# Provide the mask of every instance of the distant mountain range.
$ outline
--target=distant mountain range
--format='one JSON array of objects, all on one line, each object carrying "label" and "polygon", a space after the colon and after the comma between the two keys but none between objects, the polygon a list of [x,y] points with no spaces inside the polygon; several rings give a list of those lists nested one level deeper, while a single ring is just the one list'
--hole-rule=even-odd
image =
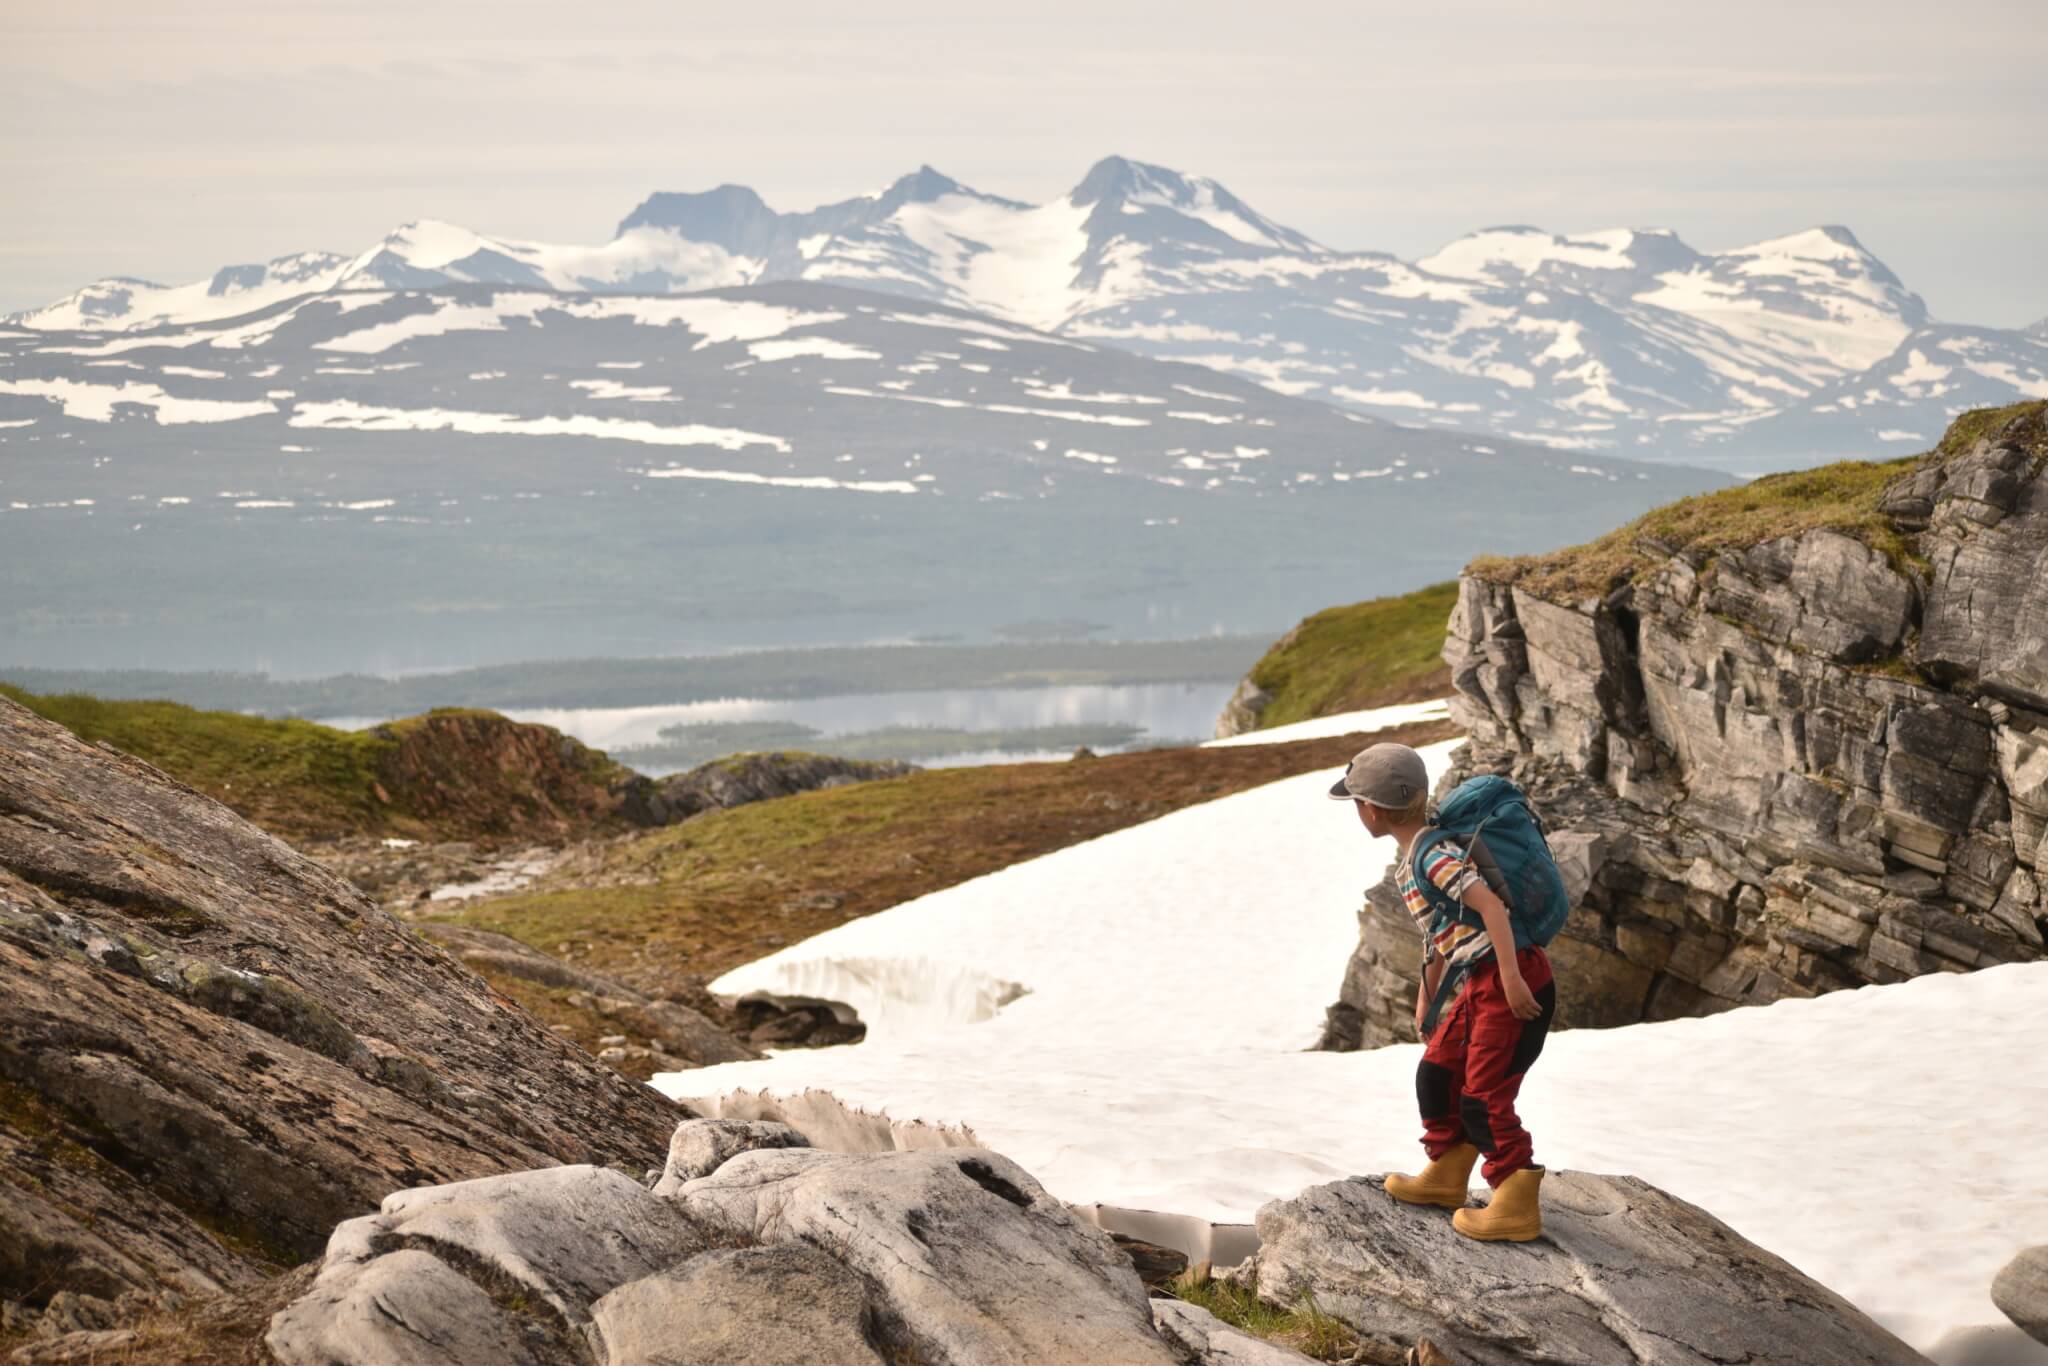
[{"label": "distant mountain range", "polygon": [[1565,237],[1520,226],[1473,233],[1412,264],[1383,253],[1332,250],[1262,215],[1214,181],[1113,156],[1099,163],[1065,196],[1037,206],[988,195],[925,167],[879,192],[800,213],[777,213],[746,187],[654,195],[629,213],[610,242],[588,248],[507,241],[438,222],[409,223],[355,256],[308,253],[221,270],[208,280],[171,287],[113,278],[8,321],[34,329],[121,330],[226,319],[309,293],[489,284],[562,292],[657,294],[796,280],[856,285],[1250,378],[1282,394],[1317,398],[1404,424],[1461,429],[1570,450],[1678,460],[1750,471],[1925,447],[1958,409],[2048,394],[2048,331],[1963,327],[1931,320],[1924,304],[1844,227],[1819,227],[1724,252],[1699,252],[1665,229],[1621,229]]},{"label": "distant mountain range", "polygon": [[1703,470],[1593,457],[1464,433],[1408,429],[1231,376],[898,295],[795,280],[682,294],[605,294],[479,283],[302,294],[232,318],[123,331],[0,331],[0,663],[79,667],[256,668],[299,674],[936,637],[987,641],[1019,623],[1075,621],[1125,640],[1278,631],[1326,602],[1442,580],[1476,553],[1533,550],[1595,535],[1662,501],[1727,481]]}]

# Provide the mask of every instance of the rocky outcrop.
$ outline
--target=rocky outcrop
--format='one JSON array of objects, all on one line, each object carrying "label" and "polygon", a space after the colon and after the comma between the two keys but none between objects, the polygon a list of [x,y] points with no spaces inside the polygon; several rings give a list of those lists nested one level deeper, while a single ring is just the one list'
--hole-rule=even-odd
[{"label": "rocky outcrop", "polygon": [[516,839],[558,841],[603,829],[623,827],[638,776],[552,727],[512,721],[489,710],[442,709],[372,728],[367,734],[387,744],[378,751],[373,789],[377,799],[409,824],[444,838]]},{"label": "rocky outcrop", "polygon": [[1140,1280],[1106,1235],[1082,1222],[1007,1159],[976,1148],[857,1156],[784,1145],[780,1126],[686,1121],[673,1137],[668,1179],[657,1192],[601,1167],[571,1166],[398,1192],[378,1212],[337,1227],[311,1289],[272,1318],[266,1342],[286,1366],[400,1361],[824,1363],[1017,1363],[1093,1361],[1174,1366],[1184,1360],[1158,1333]]},{"label": "rocky outcrop", "polygon": [[[1536,798],[1574,899],[1573,917],[1550,951],[1560,966],[1560,1025],[1620,1025],[2042,956],[2048,928],[2048,455],[2040,404],[1974,442],[1917,465],[1885,488],[1859,537],[1820,527],[1708,553],[1637,543],[1635,570],[1591,597],[1538,592],[1510,573],[1466,574],[1443,650],[1455,684],[1452,712],[1471,737],[1444,784],[1478,771],[1508,772]],[[1347,1048],[1409,1039],[1420,944],[1387,882],[1369,892],[1360,941],[1326,1028],[1325,1046]]]},{"label": "rocky outcrop", "polygon": [[1215,738],[1227,738],[1258,729],[1262,713],[1272,700],[1272,695],[1247,676],[1241,680],[1226,703],[1215,726]]},{"label": "rocky outcrop", "polygon": [[684,1185],[678,1197],[692,1212],[734,1235],[773,1244],[803,1242],[824,1247],[876,1287],[882,1313],[920,1361],[939,1363],[1098,1361],[1171,1366],[1177,1359],[1156,1337],[1140,1278],[1107,1234],[1083,1222],[1016,1165],[992,1151],[969,1149],[860,1155],[792,1148],[742,1153],[710,1175]]},{"label": "rocky outcrop", "polygon": [[[61,1293],[102,1306],[125,1297],[187,1296],[245,1284],[317,1252],[335,1223],[368,1209],[391,1189],[564,1161],[606,1163],[642,1157],[674,1127],[675,1106],[590,1060],[333,875],[221,806],[137,760],[87,744],[11,702],[0,700],[0,1182],[0,1304],[13,1324],[44,1312]],[[88,1304],[69,1302],[67,1327],[93,1328]]]},{"label": "rocky outcrop", "polygon": [[1516,1366],[1532,1360],[1600,1366],[1699,1366],[1730,1362],[1798,1362],[1806,1366],[1924,1366],[1924,1358],[1839,1297],[1700,1209],[1633,1178],[1553,1170],[1543,1183],[1545,1237],[1529,1244],[1476,1243],[1453,1232],[1448,1212],[1400,1204],[1386,1194],[1381,1177],[1360,1177],[1311,1188],[1292,1200],[1270,1202],[1256,1216],[1261,1245],[1251,1269],[1261,1299],[1292,1307],[1306,1297],[1397,1361],[1399,1350],[1425,1335],[1460,1366]]},{"label": "rocky outcrop", "polygon": [[2016,1326],[2038,1341],[2048,1345],[2048,1244],[2023,1250],[2003,1267],[1992,1283],[1991,1292],[1994,1303]]},{"label": "rocky outcrop", "polygon": [[728,808],[814,790],[906,775],[919,771],[917,766],[893,760],[867,761],[790,751],[738,755],[704,764],[683,774],[637,782],[627,789],[624,811],[628,819],[643,825],[667,825],[704,811]]}]

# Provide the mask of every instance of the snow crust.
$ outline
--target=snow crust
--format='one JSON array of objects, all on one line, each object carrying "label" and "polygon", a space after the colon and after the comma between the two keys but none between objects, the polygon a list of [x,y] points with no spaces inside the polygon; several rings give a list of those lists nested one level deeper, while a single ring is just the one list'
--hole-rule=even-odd
[{"label": "snow crust", "polygon": [[655,445],[708,445],[734,451],[750,445],[765,445],[785,454],[791,448],[783,438],[736,429],[697,424],[663,425],[643,420],[601,417],[590,415],[524,417],[508,414],[433,408],[404,409],[366,405],[349,400],[299,404],[288,421],[290,427],[374,431],[452,431],[495,436],[578,436],[631,441]]},{"label": "snow crust", "polygon": [[[1369,840],[1349,805],[1326,800],[1332,770],[1286,779],[1057,852],[840,927],[725,975],[713,990],[819,997],[852,1005],[870,1026],[866,1043],[658,1076],[657,1087],[710,1113],[746,1113],[764,1103],[878,1115],[875,1131],[963,1132],[1019,1161],[1063,1199],[1243,1224],[1262,1203],[1349,1174],[1411,1169],[1420,1161],[1413,1094],[1416,1045],[1347,1054],[1309,1052],[1356,938],[1360,892],[1383,873],[1392,842]],[[2048,1186],[2038,1179],[2039,1136],[2048,1122],[2048,1079],[2039,1066],[2038,1025],[2048,963],[2003,966],[1681,1021],[1553,1035],[1522,1096],[1539,1160],[1555,1166],[1635,1174],[1703,1207],[1828,1285],[1923,1350],[1954,1333],[2004,1323],[1987,1294],[1997,1268],[2048,1225]],[[1453,744],[1423,750],[1435,778]],[[1277,730],[1239,744],[1293,738]]]},{"label": "snow crust", "polygon": [[0,380],[0,393],[45,398],[60,405],[66,417],[102,423],[113,421],[115,405],[131,404],[147,407],[159,424],[208,423],[227,421],[277,412],[275,405],[265,400],[219,400],[174,396],[152,383],[128,382],[118,385],[97,385],[69,379],[35,379],[27,380]]},{"label": "snow crust", "polygon": [[1204,742],[1204,748],[1218,748],[1283,743],[1391,728],[1449,716],[1448,702],[1444,698],[1321,717]]}]

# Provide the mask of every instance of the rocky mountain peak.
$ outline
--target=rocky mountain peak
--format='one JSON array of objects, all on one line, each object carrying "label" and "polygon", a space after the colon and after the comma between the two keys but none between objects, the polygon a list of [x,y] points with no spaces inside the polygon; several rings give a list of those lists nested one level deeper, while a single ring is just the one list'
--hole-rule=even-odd
[{"label": "rocky mountain peak", "polygon": [[648,197],[621,221],[614,236],[621,237],[638,228],[664,229],[691,240],[712,243],[736,255],[749,255],[774,228],[780,217],[752,188],[728,183],[703,192],[658,192]]},{"label": "rocky mountain peak", "polygon": [[1004,204],[1011,203],[981,193],[947,176],[926,164],[914,172],[898,178],[875,202],[873,218],[885,218],[903,205],[927,203],[949,196],[957,195]]}]

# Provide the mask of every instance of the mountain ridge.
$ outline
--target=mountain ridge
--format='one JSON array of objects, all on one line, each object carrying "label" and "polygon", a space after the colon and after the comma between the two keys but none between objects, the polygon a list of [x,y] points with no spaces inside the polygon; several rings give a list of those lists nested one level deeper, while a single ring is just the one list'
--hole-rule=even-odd
[{"label": "mountain ridge", "polygon": [[623,218],[612,240],[590,247],[521,242],[426,219],[407,223],[353,257],[308,252],[220,270],[207,282],[168,287],[112,278],[7,320],[26,327],[123,330],[157,321],[208,321],[310,292],[473,283],[528,286],[562,292],[671,293],[796,279],[874,289],[1220,371],[1407,425],[1468,430],[1570,450],[1758,470],[1864,454],[1889,430],[1930,442],[1961,408],[2048,395],[2048,334],[1978,327],[1947,359],[1959,390],[1908,394],[1878,389],[1878,412],[1824,401],[1915,341],[1941,350],[1949,327],[1845,226],[1827,223],[1720,251],[1698,251],[1670,228],[1619,228],[1563,235],[1524,225],[1480,229],[1411,262],[1383,252],[1335,250],[1263,216],[1217,181],[1116,155],[1099,161],[1063,196],[1034,205],[981,192],[927,164],[874,193],[782,213],[745,185],[650,195]]}]

